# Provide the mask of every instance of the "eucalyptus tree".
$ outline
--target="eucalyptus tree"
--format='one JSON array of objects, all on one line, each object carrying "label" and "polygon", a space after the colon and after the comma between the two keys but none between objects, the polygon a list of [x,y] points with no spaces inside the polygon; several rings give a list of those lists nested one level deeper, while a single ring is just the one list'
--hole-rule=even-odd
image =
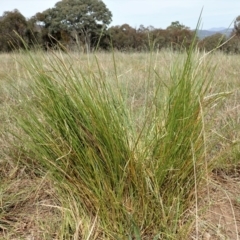
[{"label": "eucalyptus tree", "polygon": [[226,35],[225,35],[221,33],[216,33],[210,36],[206,37],[199,42],[198,46],[200,50],[211,51],[214,49],[223,50],[225,50],[225,46],[224,43],[225,43],[227,39]]},{"label": "eucalyptus tree", "polygon": [[21,38],[24,38],[26,30],[27,30],[27,22],[24,16],[16,9],[12,11],[7,11],[3,13],[3,14],[0,18],[0,51],[10,51],[12,50],[23,46],[23,42],[22,42]]},{"label": "eucalyptus tree", "polygon": [[225,45],[226,52],[229,53],[234,53],[239,54],[240,52],[240,15],[235,19],[234,23],[234,27],[231,33],[230,38]]},{"label": "eucalyptus tree", "polygon": [[183,29],[189,30],[189,27],[186,26],[182,24],[181,25],[179,21],[175,21],[173,22],[172,22],[170,26],[167,27],[167,30],[185,30]]},{"label": "eucalyptus tree", "polygon": [[105,31],[110,23],[112,18],[112,14],[105,4],[100,0],[64,0],[57,2],[53,8],[48,9],[41,13],[36,13],[35,18],[38,24],[47,30],[47,33],[52,35],[58,39],[69,41],[73,38],[75,42],[80,40],[85,43],[89,49],[94,40],[96,41],[99,39],[93,39],[94,37],[97,38],[101,33]]},{"label": "eucalyptus tree", "polygon": [[236,33],[236,36],[240,37],[240,15],[235,19],[234,24],[234,30],[233,31],[235,35]]},{"label": "eucalyptus tree", "polygon": [[182,24],[181,25],[179,21],[174,21],[176,22],[172,22],[171,25],[166,28],[166,35],[168,40],[167,43],[167,47],[168,47],[174,50],[183,50],[188,49],[191,45],[192,47],[192,43],[195,37],[195,31],[193,31],[188,27]]}]

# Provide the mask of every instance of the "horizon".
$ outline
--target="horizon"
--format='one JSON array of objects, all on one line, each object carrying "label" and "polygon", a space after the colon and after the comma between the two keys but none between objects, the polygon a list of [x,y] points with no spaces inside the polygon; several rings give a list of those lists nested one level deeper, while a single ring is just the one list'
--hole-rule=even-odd
[{"label": "horizon", "polygon": [[[235,0],[229,0],[227,3],[223,0],[214,0],[210,1],[204,0],[194,0],[196,1],[188,0],[183,1],[177,0],[170,0],[167,2],[163,2],[159,0],[150,0],[147,2],[144,0],[103,0],[108,9],[112,12],[113,17],[110,26],[122,25],[126,23],[132,27],[137,28],[142,24],[146,27],[151,26],[164,29],[171,25],[172,22],[178,21],[191,29],[195,29],[197,25],[199,17],[202,10],[201,20],[199,28],[202,30],[211,30],[211,28],[232,28],[234,19],[240,15],[240,3]],[[16,8],[26,18],[28,19],[36,14],[54,6],[59,1],[53,0],[9,0],[0,6],[0,12],[1,16],[5,11],[12,11]]]}]

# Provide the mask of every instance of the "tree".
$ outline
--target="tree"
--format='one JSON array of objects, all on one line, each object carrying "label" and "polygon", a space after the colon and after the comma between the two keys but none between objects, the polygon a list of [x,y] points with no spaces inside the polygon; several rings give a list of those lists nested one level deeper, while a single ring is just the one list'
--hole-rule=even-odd
[{"label": "tree", "polygon": [[[57,38],[57,40],[61,40],[68,35],[75,41],[80,41],[85,43],[89,49],[93,43],[93,36],[95,37],[100,36],[101,32],[106,30],[111,21],[112,16],[111,12],[107,9],[106,5],[100,0],[63,0],[56,3],[54,8],[48,9],[41,13],[37,13],[35,16],[37,23],[47,29],[49,34],[50,34]],[[71,39],[70,38],[64,39],[68,41]]]},{"label": "tree", "polygon": [[190,28],[182,24],[181,25],[179,21],[174,21],[176,22],[172,22],[171,25],[166,28],[169,41],[168,44],[171,49],[176,50],[182,50],[187,48],[192,45],[191,44],[194,38],[194,31],[191,31]]},{"label": "tree", "polygon": [[240,37],[240,15],[235,19],[234,24],[234,28],[233,33],[238,37]]},{"label": "tree", "polygon": [[240,52],[240,15],[235,19],[234,23],[234,27],[231,34],[230,39],[226,44],[226,46],[225,48],[227,53],[234,53],[239,54]]},{"label": "tree", "polygon": [[234,37],[227,41],[227,42],[224,46],[224,52],[231,54],[240,54],[240,39],[235,36],[236,37]]},{"label": "tree", "polygon": [[220,46],[219,50],[224,50],[225,46],[221,46],[227,39],[225,35],[220,33],[217,33],[210,36],[206,37],[199,42],[199,46],[198,44],[200,50],[210,51]]},{"label": "tree", "polygon": [[0,21],[0,51],[10,51],[14,48],[19,48],[23,46],[23,43],[21,39],[22,38],[24,39],[27,28],[27,22],[25,18],[19,11],[15,9],[14,11],[8,11],[4,12],[3,16],[1,16]]},{"label": "tree", "polygon": [[167,30],[189,30],[189,27],[184,26],[186,25],[180,24],[180,22],[178,21],[174,21],[176,22],[172,22],[170,26],[167,27]]},{"label": "tree", "polygon": [[34,19],[31,18],[27,20],[27,28],[25,32],[25,36],[24,39],[30,49],[32,47],[35,48],[37,46],[41,46],[42,42],[42,36],[41,27],[36,24]]},{"label": "tree", "polygon": [[136,37],[137,31],[129,25],[128,24],[124,24],[120,26],[114,26],[108,29],[108,32],[110,36],[113,47],[119,50],[124,50],[124,51],[128,50],[132,50],[136,48]]}]

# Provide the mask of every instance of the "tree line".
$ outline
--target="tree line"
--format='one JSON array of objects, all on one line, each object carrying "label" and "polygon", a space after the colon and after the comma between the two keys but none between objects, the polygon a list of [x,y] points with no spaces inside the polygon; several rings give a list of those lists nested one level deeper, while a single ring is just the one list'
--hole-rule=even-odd
[{"label": "tree line", "polygon": [[[195,36],[195,31],[177,21],[173,22],[165,29],[156,28],[152,26],[145,27],[141,25],[137,28],[133,28],[127,23],[120,26],[109,26],[112,20],[112,14],[103,2],[99,0],[63,0],[56,3],[54,7],[37,13],[27,20],[17,9],[10,11],[6,11],[0,18],[0,52],[7,52],[21,48],[32,48],[37,45],[43,49],[50,49],[61,46],[64,49],[72,50],[79,48],[83,51],[91,51],[96,49],[107,50],[116,49],[120,51],[146,51],[150,49],[158,50],[165,49],[180,50],[187,49],[191,44]],[[200,50],[210,51],[218,45],[220,50],[229,53],[240,53],[240,15],[235,20],[233,30],[229,37],[219,33],[212,35],[201,40],[197,39],[196,43]]]}]

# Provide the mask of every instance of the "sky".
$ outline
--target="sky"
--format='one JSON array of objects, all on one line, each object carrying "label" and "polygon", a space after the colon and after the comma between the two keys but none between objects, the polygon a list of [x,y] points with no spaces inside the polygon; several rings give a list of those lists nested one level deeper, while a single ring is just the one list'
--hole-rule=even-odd
[{"label": "sky", "polygon": [[[113,16],[111,25],[121,25],[126,23],[133,27],[139,27],[142,23],[145,27],[150,26],[164,29],[169,26],[171,22],[178,21],[182,24],[193,29],[196,27],[202,8],[203,10],[203,14],[202,12],[200,29],[207,29],[224,27],[227,28],[231,25],[236,17],[240,15],[240,0],[103,0],[108,9],[112,12]],[[58,0],[0,0],[0,15],[2,15],[4,11],[10,11],[17,9],[27,18],[29,18],[37,13],[53,7]]]}]

